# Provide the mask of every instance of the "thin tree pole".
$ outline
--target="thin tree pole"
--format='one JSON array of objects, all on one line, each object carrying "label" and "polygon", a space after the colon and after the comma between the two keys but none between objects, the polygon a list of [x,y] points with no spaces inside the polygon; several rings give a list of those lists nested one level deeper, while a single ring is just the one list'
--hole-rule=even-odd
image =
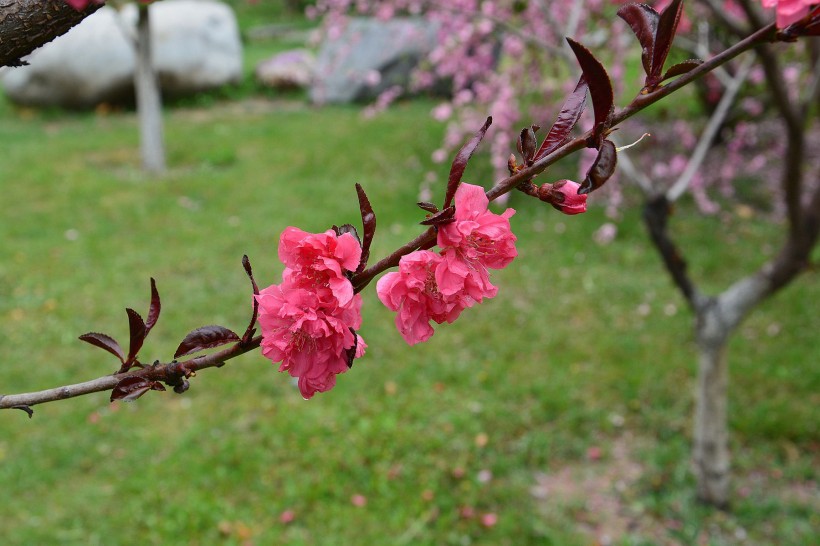
[{"label": "thin tree pole", "polygon": [[138,6],[138,13],[137,32],[135,44],[136,54],[136,64],[134,80],[140,131],[140,147],[142,168],[147,172],[159,174],[164,172],[166,168],[162,113],[162,99],[158,79],[153,66],[150,24],[149,6],[141,3]]}]

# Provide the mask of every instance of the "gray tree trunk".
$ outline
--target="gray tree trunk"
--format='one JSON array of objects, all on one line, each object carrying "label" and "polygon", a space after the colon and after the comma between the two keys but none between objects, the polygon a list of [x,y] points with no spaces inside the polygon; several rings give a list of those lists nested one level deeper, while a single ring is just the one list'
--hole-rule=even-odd
[{"label": "gray tree trunk", "polygon": [[149,5],[138,4],[139,14],[137,26],[135,85],[140,132],[140,145],[142,168],[146,171],[153,173],[163,173],[166,168],[162,113],[162,102],[158,79],[153,67],[150,28]]},{"label": "gray tree trunk", "polygon": [[727,326],[720,320],[720,310],[716,307],[717,300],[711,300],[714,305],[709,305],[697,313],[697,343],[699,354],[699,362],[695,395],[696,408],[695,412],[693,458],[694,470],[697,482],[697,495],[699,500],[718,507],[727,508],[730,498],[729,489],[730,466],[728,420],[728,366],[726,358],[726,344],[729,333]]}]

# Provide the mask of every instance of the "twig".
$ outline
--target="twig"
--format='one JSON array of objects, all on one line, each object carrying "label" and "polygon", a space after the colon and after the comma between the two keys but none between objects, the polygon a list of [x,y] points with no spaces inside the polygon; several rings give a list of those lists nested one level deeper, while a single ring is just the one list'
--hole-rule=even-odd
[{"label": "twig", "polygon": [[699,292],[689,276],[687,264],[685,260],[675,244],[669,236],[667,228],[672,205],[667,199],[665,195],[659,195],[645,202],[643,213],[643,220],[647,227],[652,242],[661,256],[666,268],[676,285],[681,291],[690,307],[695,313],[708,299]]},{"label": "twig", "polygon": [[28,393],[5,395],[0,395],[0,409],[24,408],[48,402],[66,399],[93,393],[111,390],[123,379],[127,377],[140,377],[148,380],[164,382],[170,385],[175,385],[202,369],[221,366],[227,361],[259,347],[261,342],[261,336],[258,336],[246,344],[238,343],[224,350],[204,356],[197,357],[184,361],[174,361],[162,364],[158,363],[136,370],[120,374],[109,375],[81,383]]},{"label": "twig", "polygon": [[735,76],[728,85],[717,107],[710,118],[683,172],[666,193],[666,198],[671,203],[675,203],[688,188],[695,174],[701,166],[712,143],[719,129],[722,125],[740,89],[747,78],[752,66],[753,57],[746,58]]}]

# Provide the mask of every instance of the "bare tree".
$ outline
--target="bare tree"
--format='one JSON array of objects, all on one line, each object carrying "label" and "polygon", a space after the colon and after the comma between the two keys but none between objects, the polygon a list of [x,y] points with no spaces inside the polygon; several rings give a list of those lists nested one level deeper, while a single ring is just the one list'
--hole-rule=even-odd
[{"label": "bare tree", "polygon": [[[814,66],[812,83],[798,95],[789,95],[781,61],[773,53],[771,45],[762,42],[753,48],[765,74],[767,92],[782,124],[786,148],[775,193],[783,199],[787,213],[787,230],[778,254],[756,271],[737,280],[718,294],[705,294],[689,273],[683,251],[674,241],[668,225],[674,203],[685,193],[726,117],[751,67],[752,56],[735,68],[734,77],[725,81],[725,91],[681,176],[666,189],[660,190],[622,154],[619,164],[626,173],[637,181],[646,194],[643,218],[651,239],[675,285],[684,297],[695,317],[694,332],[699,355],[695,399],[693,461],[699,499],[714,506],[727,507],[730,500],[730,465],[728,415],[728,365],[726,351],[730,337],[745,318],[764,301],[811,267],[811,251],[816,246],[820,229],[820,184],[808,184],[809,178],[820,176],[820,164],[809,154],[806,133],[813,120],[810,113],[820,99],[818,40],[814,38],[808,41],[809,66]],[[748,21],[746,25],[727,16],[717,1],[703,0],[722,24],[739,37],[764,27],[764,18],[749,0],[740,0]]]}]

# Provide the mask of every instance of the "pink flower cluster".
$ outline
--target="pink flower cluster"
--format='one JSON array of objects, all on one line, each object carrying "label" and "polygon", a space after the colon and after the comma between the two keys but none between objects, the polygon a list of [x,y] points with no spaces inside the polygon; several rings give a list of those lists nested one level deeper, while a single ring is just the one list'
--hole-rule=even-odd
[{"label": "pink flower cluster", "polygon": [[298,386],[303,397],[309,400],[315,393],[330,390],[336,383],[336,375],[347,371],[353,359],[363,355],[366,344],[355,332],[361,325],[361,296],[354,294],[352,285],[345,274],[357,269],[361,255],[361,248],[357,240],[349,233],[338,235],[332,230],[317,234],[308,233],[293,227],[287,227],[281,235],[278,253],[286,267],[282,275],[282,283],[262,290],[256,298],[259,305],[259,322],[262,332],[262,354],[274,362],[281,362],[279,370],[298,378]]},{"label": "pink flower cluster", "polygon": [[776,22],[778,28],[784,28],[799,21],[809,13],[809,9],[812,4],[817,4],[819,0],[761,0],[763,7],[768,8],[776,8]]},{"label": "pink flower cluster", "polygon": [[518,255],[515,246],[516,237],[511,231],[509,220],[515,211],[510,208],[500,215],[488,211],[489,202],[481,186],[462,184],[455,194],[455,217],[453,222],[439,226],[437,242],[442,252],[420,250],[406,255],[400,260],[398,272],[387,273],[377,282],[377,294],[382,303],[397,313],[395,323],[406,342],[411,345],[425,341],[433,335],[434,331],[430,323],[453,322],[464,309],[496,295],[498,289],[490,282],[488,269],[500,269],[505,267]]}]

